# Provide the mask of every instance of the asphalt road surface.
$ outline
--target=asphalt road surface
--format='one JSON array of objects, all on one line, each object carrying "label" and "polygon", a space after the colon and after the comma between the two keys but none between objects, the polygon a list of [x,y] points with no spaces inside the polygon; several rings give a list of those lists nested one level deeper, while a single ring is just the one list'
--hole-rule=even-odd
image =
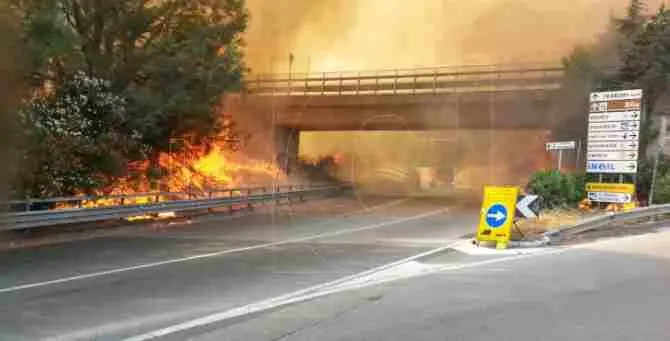
[{"label": "asphalt road surface", "polygon": [[61,340],[119,340],[183,322],[350,276],[446,245],[473,230],[477,215],[471,210],[436,201],[342,198],[330,198],[297,205],[263,209],[253,214],[233,217],[214,215],[176,223],[160,222],[101,231],[67,239],[54,235],[52,243],[47,236],[36,245],[0,252],[0,340],[56,339]]},{"label": "asphalt road surface", "polygon": [[[225,319],[223,313],[216,316],[205,317],[158,331],[168,332],[166,339],[218,340],[518,340],[670,340],[670,231],[593,242],[576,246],[543,249],[529,254],[475,255],[456,263],[448,253],[426,257],[398,271],[407,276],[378,275],[374,285],[342,287],[330,294],[235,320]],[[145,339],[148,334],[143,334],[138,340]]]},{"label": "asphalt road surface", "polygon": [[105,230],[65,238],[43,239],[34,246],[0,252],[0,340],[205,340],[644,340],[670,340],[670,231],[588,242],[582,244],[524,250],[495,251],[476,247],[460,237],[474,229],[476,211],[438,201],[332,198],[290,207],[267,208],[250,215],[231,217],[215,215],[177,223],[160,222]]}]

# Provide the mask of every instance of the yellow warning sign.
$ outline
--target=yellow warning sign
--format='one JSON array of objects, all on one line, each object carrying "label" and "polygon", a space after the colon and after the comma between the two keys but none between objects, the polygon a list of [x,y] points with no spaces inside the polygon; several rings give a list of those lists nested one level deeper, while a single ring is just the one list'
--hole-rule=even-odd
[{"label": "yellow warning sign", "polygon": [[506,187],[494,186],[486,186],[484,190],[484,195],[477,234],[477,241],[494,241],[501,245],[506,245],[510,239],[511,233],[511,228],[515,214],[516,204],[519,191],[519,187],[504,186]]},{"label": "yellow warning sign", "polygon": [[635,184],[610,183],[586,183],[586,192],[603,192],[616,193],[633,194],[635,191]]}]

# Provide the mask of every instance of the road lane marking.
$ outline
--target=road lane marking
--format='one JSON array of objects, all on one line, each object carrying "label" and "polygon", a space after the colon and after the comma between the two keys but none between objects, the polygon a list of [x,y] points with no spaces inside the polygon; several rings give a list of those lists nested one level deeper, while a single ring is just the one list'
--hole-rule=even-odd
[{"label": "road lane marking", "polygon": [[[240,317],[311,300],[329,295],[396,281],[438,273],[454,271],[513,261],[538,256],[553,255],[575,250],[582,250],[592,247],[612,244],[616,246],[618,242],[632,240],[632,241],[643,240],[654,234],[608,238],[580,244],[564,246],[539,248],[537,252],[522,253],[468,263],[437,265],[416,264],[416,260],[430,254],[436,253],[453,247],[462,244],[464,240],[455,241],[449,245],[414,256],[348,277],[283,295],[198,318],[125,339],[124,341],[145,341],[170,335]],[[392,269],[405,263],[412,263],[400,269]]]},{"label": "road lane marking", "polygon": [[0,293],[5,293],[59,284],[109,275],[162,266],[187,262],[202,259],[217,257],[229,254],[236,253],[302,242],[369,230],[395,225],[414,220],[422,219],[448,211],[448,208],[443,208],[412,216],[371,225],[367,225],[355,228],[323,233],[297,238],[231,249],[215,252],[184,257],[120,268],[97,272],[66,277],[53,280],[24,284],[0,289]]},{"label": "road lane marking", "polygon": [[[505,262],[534,256],[560,253],[569,250],[564,248],[549,248],[543,253],[521,254],[468,263],[432,266],[434,265],[416,264],[416,260],[425,256],[443,251],[451,247],[451,244],[436,249],[354,275],[265,300],[227,310],[223,312],[212,314],[128,338],[123,341],[143,341],[155,339],[232,319],[318,298],[329,295],[363,288],[390,282],[441,272],[447,272]],[[404,264],[413,264],[398,271],[394,271],[393,267],[399,267]],[[387,276],[383,276],[385,271],[388,271]]]}]

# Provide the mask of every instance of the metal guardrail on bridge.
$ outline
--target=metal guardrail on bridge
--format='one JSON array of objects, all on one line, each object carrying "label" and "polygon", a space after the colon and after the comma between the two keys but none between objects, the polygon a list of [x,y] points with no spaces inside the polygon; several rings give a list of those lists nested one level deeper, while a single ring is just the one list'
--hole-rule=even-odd
[{"label": "metal guardrail on bridge", "polygon": [[303,74],[260,74],[247,80],[247,92],[252,95],[301,96],[364,95],[453,93],[516,90],[555,89],[559,87],[564,73],[563,67],[553,65],[499,65],[444,67],[348,72],[331,72]]},{"label": "metal guardrail on bridge", "polygon": [[[208,196],[192,199],[182,199],[166,201],[159,201],[140,204],[116,205],[87,208],[77,207],[72,208],[18,212],[0,214],[0,230],[9,230],[33,228],[56,225],[102,221],[169,212],[178,212],[211,209],[221,207],[229,207],[232,211],[236,206],[250,207],[257,203],[286,199],[304,200],[307,196],[335,193],[344,188],[340,186],[324,185],[294,186],[279,186],[269,192],[266,187],[253,187],[241,189],[230,189],[208,192]],[[36,202],[69,203],[81,201],[86,197],[35,199],[28,201],[18,201],[4,203],[15,205],[19,203],[27,204]],[[153,196],[157,198],[168,193],[164,193],[157,192],[132,195],[125,197],[142,197]],[[109,197],[94,197],[110,199],[123,197],[121,196],[111,196]],[[171,195],[192,195],[188,193],[169,193]]]}]

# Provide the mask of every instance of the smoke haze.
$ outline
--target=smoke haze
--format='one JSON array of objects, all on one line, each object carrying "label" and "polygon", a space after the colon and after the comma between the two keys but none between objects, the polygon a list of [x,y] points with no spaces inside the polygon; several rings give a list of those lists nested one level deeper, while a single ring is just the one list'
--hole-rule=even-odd
[{"label": "smoke haze", "polygon": [[[535,0],[419,0],[413,1],[397,0],[248,0],[251,18],[247,39],[249,61],[254,72],[287,72],[290,52],[294,55],[294,72],[312,72],[391,68],[409,68],[417,66],[539,62],[557,62],[577,44],[589,44],[606,28],[611,16],[623,14],[628,0],[565,0],[557,1]],[[658,4],[659,0],[647,2],[652,12]]]},{"label": "smoke haze", "polygon": [[[548,63],[557,64],[578,45],[589,45],[600,41],[608,28],[612,18],[623,15],[629,0],[414,0],[248,0],[251,19],[246,39],[248,61],[254,73],[276,72],[285,74],[289,69],[289,55],[293,55],[292,73],[390,69],[445,65]],[[383,132],[301,132],[300,156],[313,159],[329,155],[342,155],[344,162],[341,178],[381,190],[413,192],[420,183],[421,168],[431,167],[435,173],[430,175],[433,187],[470,188],[478,194],[481,184],[524,184],[533,171],[550,166],[551,161],[544,150],[544,142],[553,137],[547,130],[510,130]],[[581,132],[583,113],[580,100],[584,91],[555,105],[553,121],[567,123],[572,116],[577,117],[573,128]],[[655,11],[660,1],[648,0],[647,7],[650,12]],[[526,115],[550,115],[519,107]]]}]

